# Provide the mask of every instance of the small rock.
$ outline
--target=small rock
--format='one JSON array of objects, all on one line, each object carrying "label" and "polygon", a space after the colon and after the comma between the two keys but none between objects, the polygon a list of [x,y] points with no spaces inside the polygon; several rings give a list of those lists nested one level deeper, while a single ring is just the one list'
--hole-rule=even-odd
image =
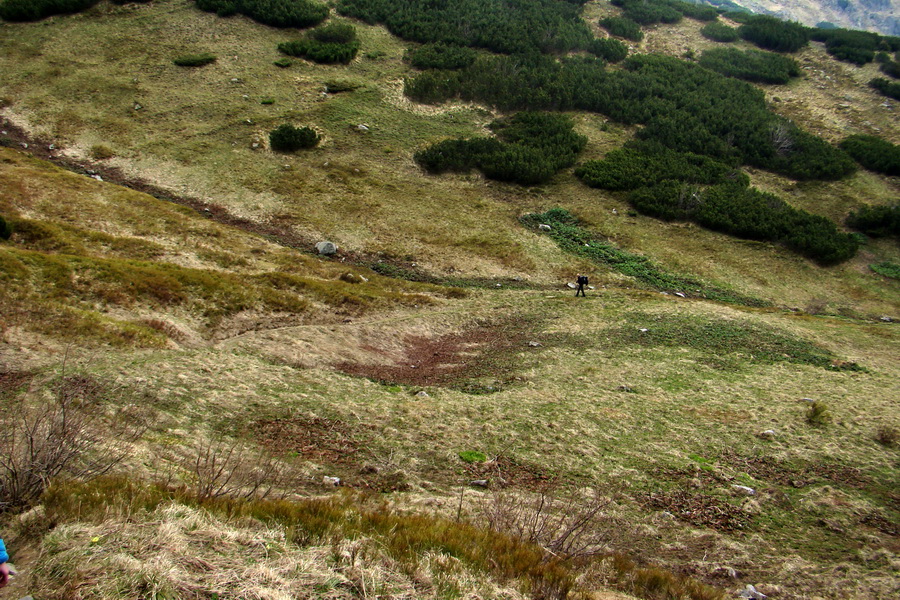
[{"label": "small rock", "polygon": [[775,431],[771,429],[769,429],[756,434],[761,439],[767,440],[771,440],[775,439],[776,435],[777,435]]},{"label": "small rock", "polygon": [[573,283],[570,282],[566,284],[568,288],[572,289],[576,289],[578,286],[574,283]]},{"label": "small rock", "polygon": [[251,148],[253,149],[257,149],[260,147],[260,143],[258,142],[254,142],[251,144]]},{"label": "small rock", "polygon": [[643,333],[645,333],[649,331],[649,329],[645,328],[640,328],[639,331]]},{"label": "small rock", "polygon": [[242,94],[242,99],[247,100],[249,100],[249,95],[245,94],[243,96]]},{"label": "small rock", "polygon": [[684,293],[680,292],[675,292],[674,294],[679,297],[684,298],[686,298],[686,296]]},{"label": "small rock", "polygon": [[489,484],[488,480],[484,479],[480,479],[478,480],[474,480],[469,483],[470,486],[477,487],[487,488]]},{"label": "small rock", "polygon": [[245,122],[246,124],[251,125],[253,124],[253,121],[250,119],[246,119]]},{"label": "small rock", "polygon": [[415,394],[416,397],[423,398],[428,398],[430,397],[428,393],[426,391],[422,390]]},{"label": "small rock", "polygon": [[593,286],[589,285],[586,287],[590,290],[594,290],[596,288]]},{"label": "small rock", "polygon": [[617,209],[615,208],[612,209],[612,214],[617,215],[618,213]]},{"label": "small rock", "polygon": [[102,177],[99,175],[92,175],[92,178],[98,181],[103,181]]},{"label": "small rock", "polygon": [[207,207],[203,209],[205,213],[211,213],[211,209]]},{"label": "small rock", "polygon": [[355,128],[359,131],[364,131],[362,132],[369,131],[370,128],[366,125],[364,124],[360,124]]},{"label": "small rock", "polygon": [[548,231],[553,230],[551,226],[547,224],[538,224],[538,229],[542,231]]},{"label": "small rock", "polygon": [[884,316],[880,317],[880,319],[882,322],[886,322],[888,323],[893,322],[893,321],[892,317],[888,316]]},{"label": "small rock", "polygon": [[712,570],[712,575],[723,575],[730,578],[735,579],[738,577],[737,571],[733,567],[727,566],[718,566]]},{"label": "small rock", "polygon": [[362,275],[359,275],[360,280],[365,283],[365,282],[369,282],[369,279],[366,277]]},{"label": "small rock", "polygon": [[744,495],[752,496],[756,493],[754,489],[747,486],[736,484],[732,484],[732,488],[737,492]]},{"label": "small rock", "polygon": [[27,143],[23,142],[22,141],[21,146],[25,149],[26,149],[30,146]]},{"label": "small rock", "polygon": [[142,109],[143,107],[140,103],[136,102],[135,102],[133,106],[134,110],[137,111]]},{"label": "small rock", "polygon": [[528,344],[528,346],[533,347],[540,347],[543,345],[538,342],[534,341],[529,341]]},{"label": "small rock", "polygon": [[336,254],[337,250],[337,246],[333,242],[327,241],[320,241],[315,246],[316,251],[321,255],[330,256]]},{"label": "small rock", "polygon": [[629,393],[633,391],[628,385],[621,385],[617,387],[617,391],[623,392],[627,392]]},{"label": "small rock", "polygon": [[738,594],[740,598],[745,598],[751,600],[763,600],[768,597],[755,589],[753,585],[748,584],[745,590],[743,590]]},{"label": "small rock", "polygon": [[230,81],[232,83],[239,83],[242,81],[238,78],[231,78]]},{"label": "small rock", "polygon": [[54,150],[56,148],[55,144],[51,144],[48,146],[48,150]]},{"label": "small rock", "polygon": [[496,283],[495,286],[497,288],[501,288],[502,286],[502,284],[500,283]]},{"label": "small rock", "polygon": [[341,482],[340,478],[336,477],[327,476],[323,476],[322,483],[326,486],[335,487],[340,486]]}]

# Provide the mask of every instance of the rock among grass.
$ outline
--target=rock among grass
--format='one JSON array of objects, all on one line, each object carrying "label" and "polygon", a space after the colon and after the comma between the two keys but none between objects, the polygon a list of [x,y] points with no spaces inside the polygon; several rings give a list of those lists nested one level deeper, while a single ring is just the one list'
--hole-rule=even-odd
[{"label": "rock among grass", "polygon": [[321,241],[316,244],[315,248],[319,255],[330,256],[336,254],[337,250],[337,246],[333,242],[327,241]]}]

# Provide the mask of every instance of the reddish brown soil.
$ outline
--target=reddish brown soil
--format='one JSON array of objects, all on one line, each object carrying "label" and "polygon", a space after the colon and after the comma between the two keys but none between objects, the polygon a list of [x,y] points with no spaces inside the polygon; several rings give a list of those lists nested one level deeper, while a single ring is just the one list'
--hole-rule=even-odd
[{"label": "reddish brown soil", "polygon": [[311,461],[339,465],[351,464],[359,459],[357,455],[359,449],[354,437],[353,429],[340,421],[317,417],[273,419],[256,421],[251,426],[255,439],[272,452],[280,454],[296,453],[303,458]]},{"label": "reddish brown soil", "polygon": [[678,519],[696,526],[703,526],[723,532],[736,532],[744,530],[751,523],[751,518],[738,507],[724,500],[707,495],[688,491],[683,489],[669,492],[651,493],[639,499],[645,506],[657,510],[663,510],[668,512]]},{"label": "reddish brown soil", "polygon": [[474,463],[467,466],[465,471],[472,480],[487,479],[494,485],[501,487],[512,487],[537,491],[549,489],[554,482],[555,477],[538,466],[526,464],[506,456],[500,456],[495,459],[484,463]]},{"label": "reddish brown soil", "polygon": [[528,341],[537,337],[535,320],[526,317],[494,324],[477,326],[464,331],[435,338],[419,336],[408,336],[405,341],[405,357],[394,364],[367,364],[344,362],[333,365],[338,369],[349,374],[387,383],[394,383],[415,386],[453,387],[463,389],[476,378],[493,377],[499,384],[513,379],[515,371],[522,367],[521,362],[515,359],[520,352],[538,349],[528,345]]}]

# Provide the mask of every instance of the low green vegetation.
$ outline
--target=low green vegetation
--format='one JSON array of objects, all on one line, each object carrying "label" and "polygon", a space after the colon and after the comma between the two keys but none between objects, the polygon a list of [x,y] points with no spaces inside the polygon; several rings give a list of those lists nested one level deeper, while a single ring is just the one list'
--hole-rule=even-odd
[{"label": "low green vegetation", "polygon": [[605,29],[612,35],[636,42],[640,42],[643,38],[643,33],[639,24],[631,19],[623,17],[607,17],[599,21],[599,25]]},{"label": "low green vegetation", "polygon": [[889,261],[886,261],[870,265],[871,270],[880,275],[894,279],[900,280],[900,264]]},{"label": "low green vegetation", "polygon": [[340,0],[337,5],[338,13],[372,24],[383,24],[393,34],[403,39],[423,43],[444,43],[452,45],[483,48],[502,53],[541,52],[564,52],[586,48],[593,37],[587,25],[579,16],[582,1],[562,2],[551,0],[461,0],[453,2],[433,2],[429,0],[411,0],[401,3],[394,0]]},{"label": "low green vegetation", "polygon": [[610,63],[615,63],[620,62],[626,58],[628,53],[628,47],[621,41],[610,38],[600,38],[592,41],[588,47],[588,51],[598,57]]},{"label": "low green vegetation", "polygon": [[876,90],[881,94],[885,96],[896,100],[900,100],[900,83],[890,81],[884,78],[874,78],[869,82],[869,86]]},{"label": "low green vegetation", "polygon": [[840,147],[862,166],[869,170],[891,176],[900,176],[900,145],[893,144],[876,136],[861,134],[855,134],[846,138],[840,143]]},{"label": "low green vegetation", "polygon": [[11,238],[12,232],[12,228],[8,222],[0,215],[0,240],[7,240]]},{"label": "low green vegetation", "polygon": [[900,203],[891,205],[865,206],[851,213],[847,219],[847,225],[872,237],[880,237],[895,236],[900,238]]},{"label": "low green vegetation", "polygon": [[586,143],[586,137],[574,133],[572,120],[567,116],[553,113],[523,112],[508,118],[498,119],[488,126],[498,137],[445,140],[416,153],[414,158],[418,164],[431,173],[441,173],[449,171],[465,172],[477,167],[487,178],[530,185],[546,181],[561,169],[572,165]]},{"label": "low green vegetation", "polygon": [[[620,344],[648,347],[680,347],[689,348],[711,355],[722,357],[737,355],[744,361],[761,364],[772,364],[782,362],[834,369],[838,359],[830,352],[806,340],[768,326],[755,324],[747,321],[715,320],[669,315],[660,320],[653,315],[638,312],[626,315],[626,323],[611,330],[608,337]],[[844,369],[857,370],[861,367],[855,365],[839,367]]]},{"label": "low green vegetation", "polygon": [[173,60],[173,62],[176,66],[189,67],[201,67],[216,62],[217,58],[216,56],[208,53],[201,53],[203,54],[184,55]]},{"label": "low green vegetation", "polygon": [[199,9],[209,12],[213,12],[223,17],[231,16],[235,14],[242,14],[260,23],[275,27],[307,28],[319,24],[327,18],[329,13],[328,7],[312,0],[196,0],[196,4]]},{"label": "low green vegetation", "polygon": [[576,217],[564,209],[556,208],[540,214],[534,213],[523,216],[520,220],[523,225],[539,232],[539,225],[547,225],[551,228],[547,233],[562,249],[574,255],[582,257],[636,279],[654,289],[662,291],[687,292],[693,296],[748,306],[768,306],[765,301],[704,283],[696,279],[669,273],[654,263],[647,257],[623,250],[614,246],[599,236],[582,227]]},{"label": "low green vegetation", "polygon": [[97,4],[101,0],[3,0],[0,4],[0,18],[7,21],[18,22],[37,21],[53,15],[78,13]]},{"label": "low green vegetation", "polygon": [[727,43],[734,42],[741,38],[737,29],[720,22],[715,21],[705,25],[700,31],[701,35],[710,40],[718,42]]},{"label": "low green vegetation", "polygon": [[269,135],[270,145],[273,151],[289,153],[304,149],[312,148],[318,144],[319,140],[319,136],[316,131],[311,128],[306,126],[298,128],[288,124],[284,124],[271,131]]},{"label": "low green vegetation", "polygon": [[467,463],[479,463],[487,461],[487,456],[483,452],[477,451],[467,450],[459,453],[460,459]]},{"label": "low green vegetation", "polygon": [[779,52],[795,52],[808,45],[810,37],[810,29],[798,23],[779,19],[768,15],[753,15],[743,19],[742,24],[739,28],[739,33],[742,38],[764,49]]},{"label": "low green vegetation", "polygon": [[771,84],[786,84],[793,78],[799,77],[801,73],[799,64],[794,59],[771,52],[752,50],[742,51],[735,48],[714,48],[703,52],[699,61],[700,65],[724,75],[758,83]]},{"label": "low green vegetation", "polygon": [[278,50],[290,56],[301,57],[323,64],[348,63],[355,58],[359,50],[360,46],[355,27],[348,23],[330,23],[321,27],[314,29],[298,40],[279,44]]}]

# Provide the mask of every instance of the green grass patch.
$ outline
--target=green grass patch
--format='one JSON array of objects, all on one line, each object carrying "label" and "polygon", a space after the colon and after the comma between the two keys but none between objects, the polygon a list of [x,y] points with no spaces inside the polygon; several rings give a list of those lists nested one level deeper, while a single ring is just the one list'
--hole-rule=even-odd
[{"label": "green grass patch", "polygon": [[487,461],[487,456],[483,452],[477,451],[467,450],[459,453],[459,458],[467,463],[481,463]]},{"label": "green grass patch", "polygon": [[894,279],[900,280],[900,264],[889,261],[886,261],[870,265],[870,269],[876,273]]},{"label": "green grass patch", "polygon": [[521,219],[522,224],[536,231],[540,231],[538,226],[542,224],[549,225],[551,229],[547,233],[563,250],[632,277],[654,289],[665,291],[677,291],[694,296],[736,304],[759,307],[769,305],[766,301],[707,284],[693,278],[669,273],[654,263],[647,257],[617,248],[594,233],[580,226],[577,218],[564,209],[552,209],[544,213],[524,215]]}]

